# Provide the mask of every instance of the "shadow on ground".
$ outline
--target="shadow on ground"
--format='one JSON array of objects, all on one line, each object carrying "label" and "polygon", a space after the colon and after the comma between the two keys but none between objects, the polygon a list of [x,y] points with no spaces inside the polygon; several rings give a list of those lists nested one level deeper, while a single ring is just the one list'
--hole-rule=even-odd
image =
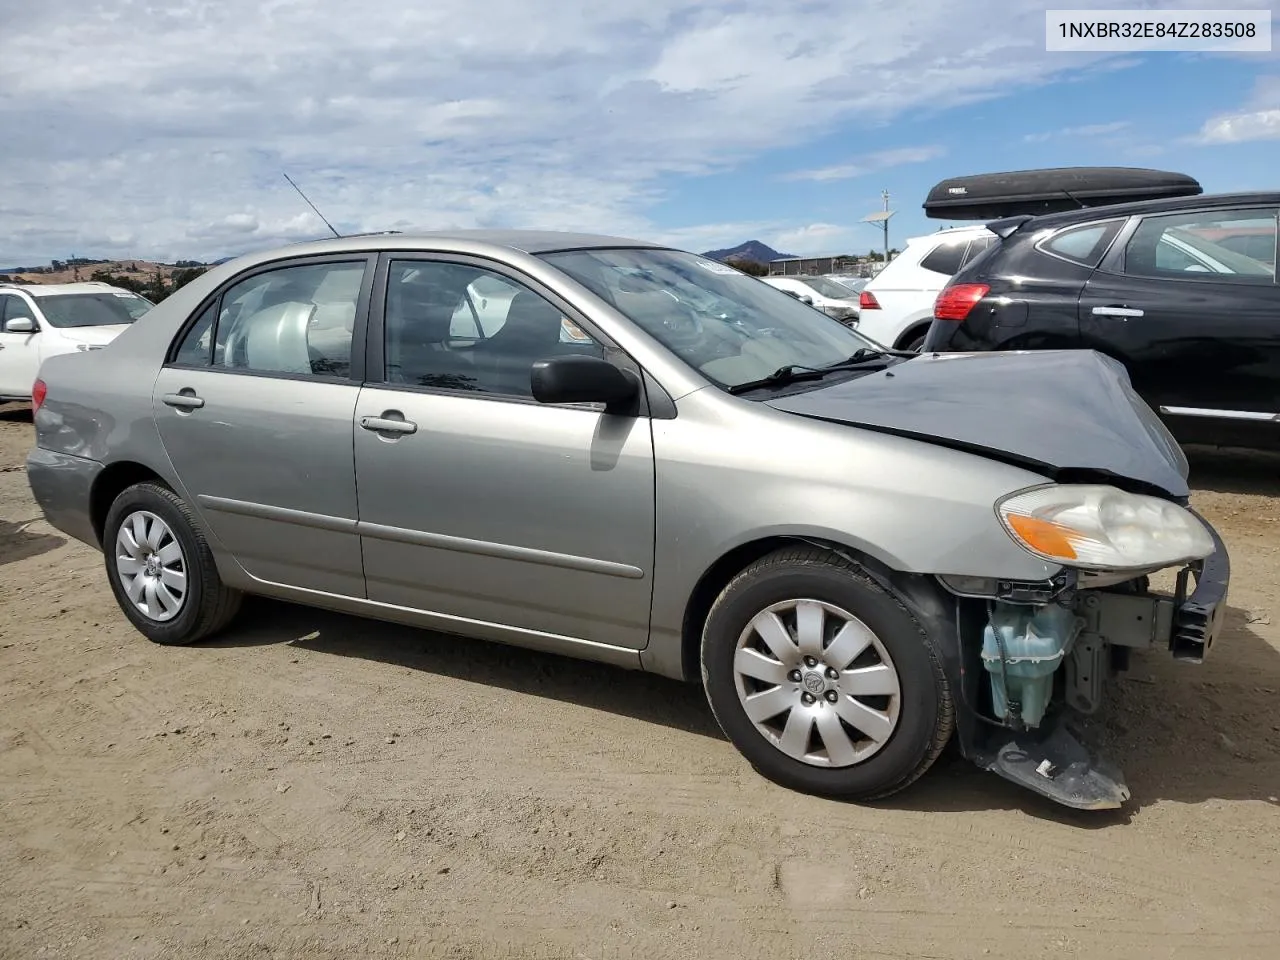
[{"label": "shadow on ground", "polygon": [[27,529],[31,522],[15,523],[0,519],[0,566],[28,559],[51,551],[67,542],[62,537],[41,533],[33,533]]},{"label": "shadow on ground", "polygon": [[[927,811],[1013,810],[1074,826],[1096,828],[1121,824],[1144,806],[1163,801],[1194,804],[1213,799],[1271,802],[1280,794],[1280,713],[1274,710],[1280,690],[1280,653],[1250,629],[1244,612],[1233,608],[1209,661],[1201,667],[1175,662],[1161,649],[1134,656],[1131,671],[1113,684],[1104,713],[1085,722],[1087,738],[1123,769],[1134,798],[1121,810],[1086,813],[1070,810],[976,768],[951,747],[928,774],[909,789],[876,805],[888,808]],[[232,647],[284,643],[318,653],[370,660],[603,710],[714,739],[725,740],[698,687],[642,673],[497,644],[465,639],[255,598],[232,628],[211,645]]]}]

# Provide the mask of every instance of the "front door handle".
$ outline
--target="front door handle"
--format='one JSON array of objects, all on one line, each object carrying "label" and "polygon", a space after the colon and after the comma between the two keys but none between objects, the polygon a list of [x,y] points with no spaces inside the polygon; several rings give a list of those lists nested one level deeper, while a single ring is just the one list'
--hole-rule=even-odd
[{"label": "front door handle", "polygon": [[201,408],[205,405],[204,399],[197,396],[191,391],[185,391],[180,393],[163,395],[162,402],[167,405],[174,408],[190,410]]},{"label": "front door handle", "polygon": [[1126,318],[1139,318],[1144,316],[1144,311],[1141,309],[1113,306],[1099,306],[1092,309],[1092,314],[1096,316]]},{"label": "front door handle", "polygon": [[417,429],[417,424],[404,418],[398,411],[385,411],[382,416],[364,416],[360,418],[359,425],[364,429],[377,433],[413,434]]}]

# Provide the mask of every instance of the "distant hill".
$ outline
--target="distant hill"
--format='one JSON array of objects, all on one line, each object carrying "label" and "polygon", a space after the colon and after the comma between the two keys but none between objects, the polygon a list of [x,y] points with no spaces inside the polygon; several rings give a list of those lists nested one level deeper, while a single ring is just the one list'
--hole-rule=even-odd
[{"label": "distant hill", "polygon": [[135,277],[140,281],[157,276],[168,279],[176,272],[191,266],[205,266],[191,261],[182,261],[178,264],[169,264],[143,260],[126,259],[103,261],[58,261],[54,264],[44,265],[38,273],[22,268],[0,272],[22,282],[41,284],[53,284],[73,282],[77,280],[89,280],[94,272],[102,271],[107,273]]},{"label": "distant hill", "polygon": [[764,264],[776,259],[793,257],[793,254],[781,253],[757,240],[751,240],[732,248],[709,251],[701,255],[707,258],[723,262],[729,259],[734,258],[753,261]]}]

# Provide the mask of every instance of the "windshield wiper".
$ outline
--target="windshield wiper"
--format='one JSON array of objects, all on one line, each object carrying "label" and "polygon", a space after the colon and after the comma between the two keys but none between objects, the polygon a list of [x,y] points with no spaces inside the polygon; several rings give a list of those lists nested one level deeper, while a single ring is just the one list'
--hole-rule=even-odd
[{"label": "windshield wiper", "polygon": [[822,368],[827,371],[853,368],[873,361],[888,357],[910,358],[919,355],[911,352],[892,350],[880,350],[868,348],[860,348],[848,358]]},{"label": "windshield wiper", "polygon": [[763,378],[733,385],[727,388],[728,392],[732,394],[739,394],[755,389],[770,387],[777,387],[800,381],[821,379],[835,368],[812,368],[796,364],[789,364],[779,368]]}]

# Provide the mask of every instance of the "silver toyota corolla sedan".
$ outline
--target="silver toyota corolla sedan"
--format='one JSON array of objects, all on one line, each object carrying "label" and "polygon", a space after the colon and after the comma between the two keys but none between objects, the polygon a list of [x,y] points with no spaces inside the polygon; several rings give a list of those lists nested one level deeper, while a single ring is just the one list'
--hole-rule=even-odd
[{"label": "silver toyota corolla sedan", "polygon": [[[1224,613],[1229,564],[1219,536],[1188,508],[1187,461],[1116,363],[1090,351],[937,356],[897,354],[734,268],[685,252],[618,238],[531,232],[343,237],[256,254],[218,266],[164,301],[102,350],[49,358],[33,390],[37,444],[27,461],[31,488],[52,525],[104,551],[106,575],[126,617],[153,642],[187,645],[229,627],[246,592],[700,681],[724,733],[763,776],[798,790],[865,800],[894,793],[922,776],[952,737],[973,762],[1071,807],[1116,807],[1130,796],[1121,774],[1070,733],[1071,715],[1094,713],[1132,651],[1160,647],[1181,660],[1202,660]],[[1148,575],[1176,568],[1176,590],[1153,593]]]}]

